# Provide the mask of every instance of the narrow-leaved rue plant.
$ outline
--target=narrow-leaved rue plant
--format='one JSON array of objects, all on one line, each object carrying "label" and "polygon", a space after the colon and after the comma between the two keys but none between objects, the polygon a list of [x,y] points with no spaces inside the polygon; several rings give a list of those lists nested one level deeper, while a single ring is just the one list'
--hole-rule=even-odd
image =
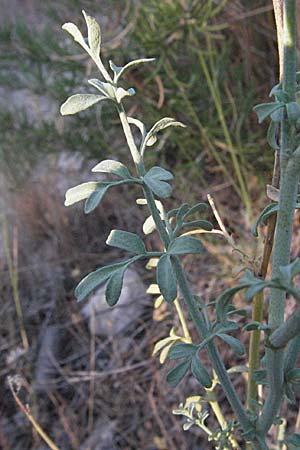
[{"label": "narrow-leaved rue plant", "polygon": [[[194,294],[188,282],[180,257],[189,254],[201,254],[203,247],[201,241],[193,235],[196,230],[211,232],[214,226],[202,216],[208,207],[204,202],[191,206],[185,203],[169,211],[163,206],[163,200],[171,195],[173,174],[161,166],[148,167],[146,163],[147,150],[157,141],[159,132],[169,127],[185,127],[173,118],[166,117],[149,127],[136,117],[128,117],[123,102],[136,95],[133,88],[125,89],[121,84],[123,75],[140,64],[153,63],[153,58],[138,59],[121,67],[109,60],[109,71],[101,59],[101,31],[97,21],[83,11],[89,37],[84,37],[76,25],[67,22],[63,27],[89,55],[99,70],[100,77],[88,80],[95,93],[74,94],[61,105],[61,115],[73,115],[105,100],[117,111],[135,168],[134,174],[121,162],[111,159],[99,162],[91,171],[113,175],[111,181],[87,182],[67,190],[65,206],[85,200],[84,212],[89,214],[100,204],[107,191],[116,186],[133,184],[140,198],[137,203],[147,206],[150,215],[142,227],[145,234],[157,231],[163,244],[164,251],[148,251],[140,236],[125,230],[112,230],[107,239],[107,245],[127,251],[129,255],[126,260],[99,268],[82,279],[74,291],[78,300],[84,299],[99,285],[106,282],[106,300],[110,307],[119,301],[125,271],[131,264],[144,259],[156,270],[156,283],[150,286],[149,292],[158,296],[155,306],[164,301],[174,303],[181,323],[182,332],[171,329],[170,335],[156,344],[154,354],[160,353],[160,361],[175,360],[175,366],[168,372],[167,379],[171,386],[176,386],[190,370],[203,389],[203,395],[189,398],[172,413],[185,416],[184,430],[196,425],[204,431],[216,449],[244,449],[267,450],[266,436],[273,423],[280,425],[280,408],[286,396],[289,402],[295,402],[295,390],[300,386],[300,368],[295,367],[300,346],[300,291],[294,277],[300,274],[300,259],[290,262],[290,249],[295,209],[300,207],[297,197],[300,174],[300,106],[296,95],[300,88],[300,73],[296,74],[296,0],[283,0],[283,22],[276,20],[283,39],[279,43],[283,55],[281,81],[270,91],[275,101],[258,105],[254,109],[260,122],[269,118],[268,140],[277,155],[272,186],[268,187],[268,195],[273,201],[264,208],[253,227],[253,235],[258,236],[258,226],[267,225],[268,230],[260,269],[256,273],[246,268],[238,284],[224,291],[215,302],[208,304]],[[248,366],[242,366],[226,369],[217,345],[222,341],[240,355],[245,353],[243,342],[230,334],[240,329],[235,315],[246,313],[234,307],[234,295],[243,289],[246,302],[252,302],[253,317],[242,330],[251,334]],[[235,389],[231,378],[236,372],[248,372],[248,386],[246,406]],[[225,419],[214,392],[216,384],[221,385],[233,413],[231,422]],[[182,309],[185,305],[198,333],[198,341],[192,342]],[[284,321],[285,298],[288,293],[295,301],[295,312]],[[219,424],[217,430],[210,430],[205,422],[209,412],[202,408],[209,405]],[[300,435],[295,433],[283,438],[288,449],[300,448]],[[270,291],[267,326],[263,324],[263,292],[268,287]],[[265,278],[272,248],[274,234],[274,247],[271,277]],[[257,387],[261,383],[266,393],[265,401],[257,399]],[[259,354],[260,334],[264,332],[265,356]],[[203,365],[203,352],[207,353],[211,367]],[[279,17],[281,1],[274,1]],[[224,235],[230,242],[230,236],[223,230]]]}]

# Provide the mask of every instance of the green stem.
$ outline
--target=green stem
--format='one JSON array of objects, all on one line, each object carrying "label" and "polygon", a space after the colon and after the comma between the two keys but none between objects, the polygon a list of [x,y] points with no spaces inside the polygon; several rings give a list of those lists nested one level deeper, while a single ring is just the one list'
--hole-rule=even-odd
[{"label": "green stem", "polygon": [[[296,199],[300,168],[300,147],[292,154],[294,132],[285,115],[281,127],[280,159],[281,177],[278,215],[273,258],[272,278],[279,277],[279,267],[289,264],[290,259],[290,248]],[[283,391],[284,351],[271,349],[266,350],[269,388],[268,395],[257,427],[265,436],[277,414],[282,401]],[[295,100],[296,75],[296,0],[284,0],[284,21],[283,40],[284,50],[283,73],[283,90],[288,93],[290,102]],[[273,331],[282,324],[284,319],[284,311],[286,294],[282,291],[271,289],[268,321]]]}]

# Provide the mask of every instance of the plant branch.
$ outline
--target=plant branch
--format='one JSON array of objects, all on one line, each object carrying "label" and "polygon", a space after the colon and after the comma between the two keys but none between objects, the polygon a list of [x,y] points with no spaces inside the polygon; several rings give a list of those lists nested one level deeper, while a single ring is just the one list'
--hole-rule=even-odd
[{"label": "plant branch", "polygon": [[[290,248],[294,216],[294,211],[296,200],[300,168],[300,147],[292,153],[293,139],[294,135],[292,127],[289,123],[285,112],[281,125],[280,160],[281,177],[280,184],[279,207],[275,237],[272,273],[272,278],[278,278],[280,266],[288,265],[290,258]],[[271,426],[281,404],[283,391],[284,350],[266,349],[269,388],[268,395],[260,417],[258,427],[261,432],[265,435]],[[283,37],[284,53],[283,76],[283,90],[288,93],[290,102],[295,100],[296,75],[296,0],[284,0],[284,28]],[[284,319],[285,293],[271,288],[268,321],[273,331],[282,324]]]}]

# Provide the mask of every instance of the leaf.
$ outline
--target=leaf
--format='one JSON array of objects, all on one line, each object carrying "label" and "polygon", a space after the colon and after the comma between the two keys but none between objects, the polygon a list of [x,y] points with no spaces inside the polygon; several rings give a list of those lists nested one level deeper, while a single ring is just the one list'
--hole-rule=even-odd
[{"label": "leaf", "polygon": [[104,196],[107,191],[113,184],[111,183],[104,185],[101,186],[99,182],[100,186],[90,195],[86,201],[84,206],[84,210],[85,214],[88,214],[94,210],[101,202]]},{"label": "leaf", "polygon": [[287,443],[294,446],[298,448],[300,447],[300,434],[295,433],[287,437]]},{"label": "leaf", "polygon": [[258,279],[258,281],[247,289],[245,293],[245,300],[248,302],[256,295],[268,285],[268,282],[266,282],[263,280],[259,281]]},{"label": "leaf", "polygon": [[101,92],[105,97],[109,99],[114,101],[116,97],[115,95],[116,91],[114,86],[110,83],[108,82],[104,82],[97,79],[89,79],[88,82],[91,85]]},{"label": "leaf", "polygon": [[208,388],[212,387],[212,382],[210,376],[208,372],[199,359],[199,358],[197,354],[192,358],[191,369],[193,375],[203,387]]},{"label": "leaf", "polygon": [[82,184],[81,184],[72,188],[68,189],[65,196],[65,201],[64,205],[69,206],[89,197],[94,191],[102,185],[102,183],[96,182],[87,182]]},{"label": "leaf", "polygon": [[272,95],[275,96],[276,100],[285,103],[287,103],[289,99],[289,95],[284,91],[282,89],[282,83],[278,83],[280,84],[275,85],[270,92],[269,96],[271,97]]},{"label": "leaf", "polygon": [[193,254],[198,254],[202,252],[203,250],[203,246],[201,242],[197,239],[189,236],[180,236],[172,241],[169,245],[167,250],[168,254],[172,255]]},{"label": "leaf", "polygon": [[154,220],[152,216],[149,216],[145,221],[142,228],[145,235],[151,234],[156,228],[156,226]]},{"label": "leaf", "polygon": [[257,115],[259,123],[260,123],[273,113],[284,106],[284,103],[278,102],[273,102],[271,103],[265,103],[256,105],[253,109]]},{"label": "leaf", "polygon": [[125,179],[130,178],[131,178],[131,175],[127,167],[123,164],[118,161],[112,160],[103,160],[94,167],[93,166],[92,172],[111,173]]},{"label": "leaf", "polygon": [[110,278],[107,284],[105,295],[106,300],[109,306],[115,306],[119,299],[121,294],[124,276],[125,271],[127,268],[127,266],[124,267],[116,271]]},{"label": "leaf", "polygon": [[164,198],[168,197],[172,191],[172,187],[167,183],[165,181],[174,179],[172,173],[160,167],[155,166],[148,171],[143,178],[143,180],[148,187],[159,197]]},{"label": "leaf", "polygon": [[130,88],[126,90],[124,88],[120,87],[116,89],[116,99],[118,103],[121,103],[122,99],[128,96],[133,96],[137,93],[136,92],[134,88]]},{"label": "leaf", "polygon": [[213,225],[209,221],[205,220],[197,220],[189,222],[184,222],[182,227],[190,227],[202,229],[206,231],[210,231],[213,229]]},{"label": "leaf", "polygon": [[262,329],[259,327],[261,327],[261,323],[257,321],[252,321],[248,323],[242,328],[242,331],[249,331],[258,330]]},{"label": "leaf", "polygon": [[229,345],[238,355],[242,355],[245,353],[245,349],[244,346],[239,340],[232,336],[225,334],[221,333],[217,333],[217,336]]},{"label": "leaf", "polygon": [[300,116],[300,107],[298,103],[296,102],[290,102],[286,104],[286,107],[288,119],[291,124],[295,124],[299,118]]},{"label": "leaf", "polygon": [[176,215],[176,223],[178,227],[182,227],[181,226],[183,222],[183,219],[185,215],[189,210],[189,206],[186,202],[179,207],[179,208]]},{"label": "leaf", "polygon": [[88,39],[89,47],[91,51],[91,55],[94,59],[98,60],[99,58],[101,42],[101,32],[100,27],[96,19],[86,14],[84,10],[82,12],[86,22],[88,30]]},{"label": "leaf", "polygon": [[161,119],[153,125],[153,126],[147,134],[145,140],[145,144],[149,146],[149,141],[160,131],[168,127],[173,126],[186,127],[184,124],[172,118],[167,117],[162,119]]},{"label": "leaf", "polygon": [[285,375],[286,381],[289,382],[295,382],[300,380],[300,368],[295,368],[288,370],[288,371]]},{"label": "leaf", "polygon": [[128,183],[135,183],[138,181],[137,180],[131,177],[130,179],[125,179],[117,181],[106,182],[98,183],[97,187],[94,191],[88,198],[85,203],[84,210],[86,214],[87,214],[94,210],[101,202],[106,192],[110,187],[122,185]]},{"label": "leaf", "polygon": [[206,203],[201,203],[203,202],[199,203],[190,208],[188,212],[185,214],[184,218],[185,218],[196,213],[200,213],[207,212],[208,206]]},{"label": "leaf", "polygon": [[106,266],[96,270],[96,271],[92,272],[80,281],[75,290],[75,295],[78,301],[82,300],[88,295],[98,286],[107,280],[114,273],[120,269],[125,267],[129,261],[124,262],[118,263]]},{"label": "leaf", "polygon": [[156,268],[156,272],[157,284],[159,285],[160,291],[164,298],[168,303],[172,303],[176,299],[177,293],[177,283],[170,256],[166,254],[160,258]]},{"label": "leaf", "polygon": [[119,230],[112,230],[109,235],[105,243],[110,246],[115,247],[137,254],[146,254],[146,249],[144,244],[141,238],[137,235],[133,233],[125,231]]},{"label": "leaf", "polygon": [[197,346],[193,344],[184,343],[181,343],[174,345],[170,351],[169,350],[168,358],[172,360],[180,359],[182,358],[186,358],[194,355],[198,348]]},{"label": "leaf", "polygon": [[252,375],[253,380],[257,383],[255,384],[262,384],[266,385],[267,381],[267,373],[266,369],[258,369],[254,371]]},{"label": "leaf", "polygon": [[68,32],[73,38],[74,40],[80,44],[83,48],[87,49],[87,46],[81,32],[80,31],[76,25],[72,23],[65,23],[62,27],[63,30]]},{"label": "leaf", "polygon": [[280,282],[284,285],[289,285],[296,274],[300,273],[300,262],[299,258],[296,258],[293,262],[285,266],[280,266],[279,269],[280,274],[279,278]]},{"label": "leaf", "polygon": [[128,63],[124,66],[117,66],[110,60],[109,62],[110,66],[114,73],[114,82],[117,83],[121,76],[123,76],[125,72],[136,67],[137,66],[143,63],[146,63],[155,61],[155,58],[144,58],[142,59],[134,60]]},{"label": "leaf", "polygon": [[278,133],[278,124],[271,120],[271,121],[268,128],[267,136],[267,140],[271,148],[275,150],[276,152],[280,148],[277,141]]},{"label": "leaf", "polygon": [[146,128],[144,124],[139,120],[131,117],[127,117],[128,121],[130,124],[134,124],[140,130],[143,140],[146,134]]},{"label": "leaf", "polygon": [[171,386],[175,388],[185,376],[189,368],[191,363],[190,359],[189,359],[180,363],[168,372],[167,377],[167,381]]},{"label": "leaf", "polygon": [[100,95],[90,94],[75,94],[68,98],[61,106],[60,111],[61,115],[72,115],[82,111],[90,107],[99,102],[108,99],[105,97]]},{"label": "leaf", "polygon": [[267,223],[267,219],[273,214],[275,214],[278,210],[278,204],[274,203],[270,203],[272,204],[267,205],[259,215],[256,221],[251,230],[252,234],[256,237],[258,237],[258,227],[260,223],[266,224]]},{"label": "leaf", "polygon": [[238,285],[233,287],[226,290],[218,297],[216,305],[216,310],[217,320],[224,325],[226,325],[228,321],[227,319],[227,315],[229,307],[230,307],[230,303],[235,294],[241,290],[246,288],[249,286],[249,282],[243,282],[245,283],[241,283]]}]

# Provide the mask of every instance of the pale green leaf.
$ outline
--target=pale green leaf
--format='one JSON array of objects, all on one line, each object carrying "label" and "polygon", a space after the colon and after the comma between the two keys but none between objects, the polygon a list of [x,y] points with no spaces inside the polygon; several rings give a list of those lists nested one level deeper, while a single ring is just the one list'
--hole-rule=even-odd
[{"label": "pale green leaf", "polygon": [[104,184],[102,182],[102,187],[101,185],[90,195],[86,201],[84,206],[84,210],[85,214],[88,214],[96,208],[101,202],[105,194],[109,188],[113,185],[112,183]]},{"label": "pale green leaf", "polygon": [[140,130],[143,140],[146,134],[146,128],[144,124],[139,120],[135,118],[129,117],[128,116],[128,121],[130,124],[134,124]]},{"label": "pale green leaf", "polygon": [[74,187],[67,190],[65,200],[65,206],[69,206],[80,201],[89,197],[96,189],[100,187],[101,183],[97,182],[87,182],[85,183],[84,183]]},{"label": "pale green leaf", "polygon": [[122,99],[128,96],[134,96],[136,92],[135,92],[134,88],[130,88],[126,90],[124,88],[120,87],[116,89],[116,99],[118,103],[121,103]]},{"label": "pale green leaf", "polygon": [[127,167],[123,164],[118,161],[112,160],[103,160],[94,167],[93,166],[92,172],[109,173],[113,174],[125,179],[130,178],[131,178],[131,175]]},{"label": "pale green leaf", "polygon": [[144,58],[142,59],[134,60],[128,63],[124,66],[117,66],[111,61],[109,61],[110,66],[114,73],[114,81],[117,82],[121,76],[123,76],[125,72],[143,63],[146,63],[155,61],[155,58]]},{"label": "pale green leaf", "polygon": [[101,40],[101,32],[100,27],[96,19],[86,14],[84,10],[82,12],[86,22],[88,30],[88,40],[89,46],[91,53],[91,57],[92,55],[94,59],[98,60],[100,52]]},{"label": "pale green leaf", "polygon": [[92,94],[75,94],[70,97],[61,105],[60,112],[63,115],[72,115],[84,110],[103,100],[107,99],[105,96]]},{"label": "pale green leaf", "polygon": [[144,244],[141,238],[137,235],[126,231],[118,230],[112,230],[109,235],[105,243],[110,246],[115,247],[137,254],[146,254],[146,249]]},{"label": "pale green leaf", "polygon": [[154,220],[152,216],[150,216],[144,221],[142,228],[145,235],[148,235],[152,233],[156,228],[156,226]]},{"label": "pale green leaf", "polygon": [[66,31],[72,36],[75,41],[79,43],[82,47],[86,49],[87,47],[87,46],[81,32],[80,31],[76,25],[72,23],[65,23],[62,27],[62,29]]},{"label": "pale green leaf", "polygon": [[99,79],[89,79],[88,82],[91,85],[101,92],[103,95],[111,100],[115,100],[116,96],[115,95],[116,90],[114,86],[111,83],[98,80]]}]

